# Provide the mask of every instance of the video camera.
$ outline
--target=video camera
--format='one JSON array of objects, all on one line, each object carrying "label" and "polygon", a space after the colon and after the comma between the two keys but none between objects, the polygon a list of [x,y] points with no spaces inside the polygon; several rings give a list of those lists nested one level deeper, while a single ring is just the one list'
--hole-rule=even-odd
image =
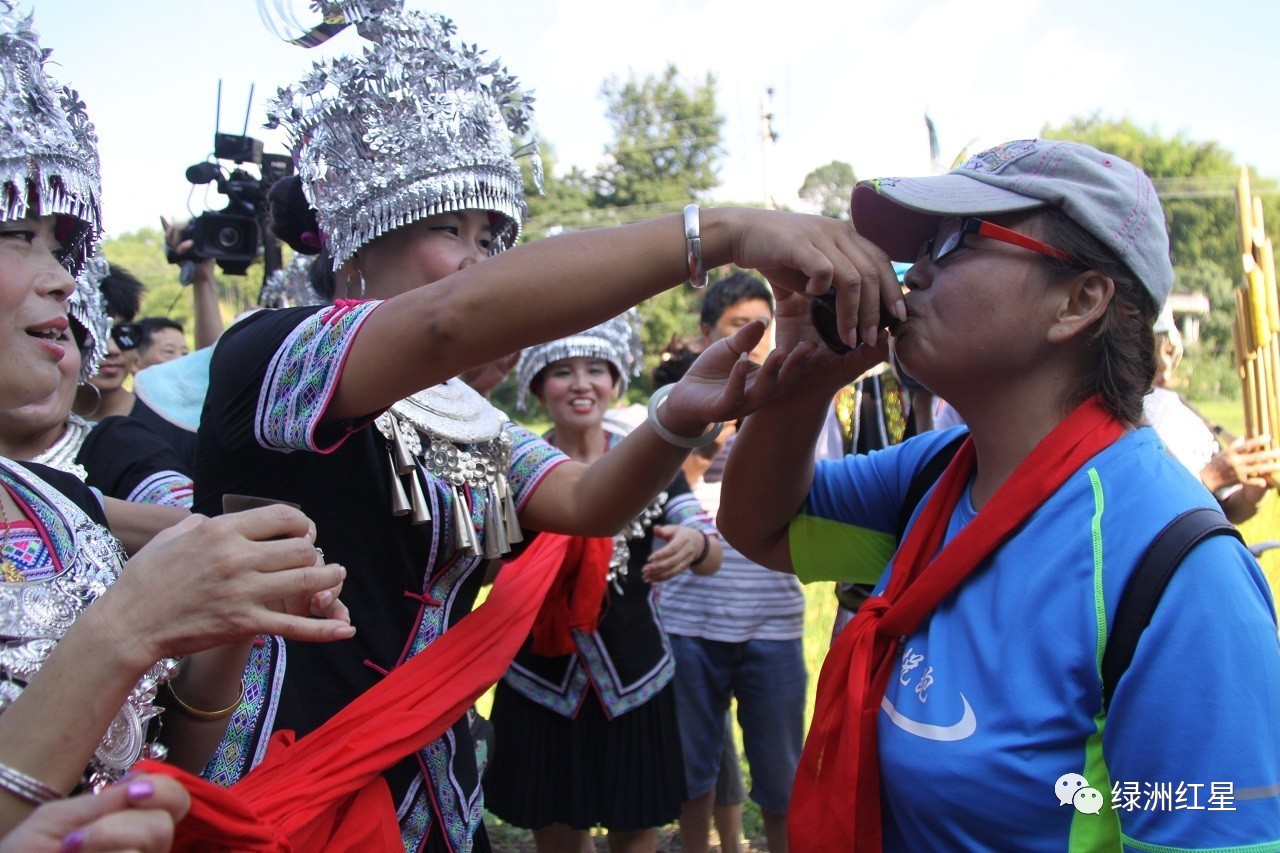
[{"label": "video camera", "polygon": [[[179,255],[170,247],[167,251],[168,260],[175,264],[208,259],[215,260],[220,268],[228,274],[243,275],[261,252],[265,233],[266,193],[275,181],[293,173],[292,159],[287,155],[263,153],[263,142],[248,136],[214,132],[214,160],[194,164],[185,171],[186,179],[194,185],[215,184],[218,191],[230,199],[223,210],[204,212],[190,221],[182,233],[182,239],[194,241],[191,249]],[[228,174],[217,161],[230,161],[235,164]],[[259,176],[255,176],[242,167],[247,164],[258,167]]]}]

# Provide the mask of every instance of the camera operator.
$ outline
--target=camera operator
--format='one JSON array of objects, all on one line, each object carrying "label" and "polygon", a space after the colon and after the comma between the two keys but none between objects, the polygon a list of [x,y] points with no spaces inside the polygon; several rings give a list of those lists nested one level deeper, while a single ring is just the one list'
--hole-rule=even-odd
[{"label": "camera operator", "polygon": [[135,372],[187,355],[189,351],[183,325],[179,322],[163,316],[143,317],[138,324],[140,333],[135,364]]},{"label": "camera operator", "polygon": [[[193,297],[194,338],[195,350],[212,345],[222,333],[224,327],[219,305],[215,277],[215,261],[210,258],[193,260],[193,275],[190,283]],[[169,223],[163,216],[160,220],[164,232],[166,245],[174,255],[181,256],[191,251],[195,241],[182,236],[188,222]],[[141,360],[146,360],[145,353],[141,353]],[[142,369],[145,365],[140,363],[138,369]]]}]

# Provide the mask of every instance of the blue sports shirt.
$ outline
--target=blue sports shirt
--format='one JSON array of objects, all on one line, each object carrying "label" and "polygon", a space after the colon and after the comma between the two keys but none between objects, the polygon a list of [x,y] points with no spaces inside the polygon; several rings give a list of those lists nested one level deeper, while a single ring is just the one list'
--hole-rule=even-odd
[{"label": "blue sports shirt", "polygon": [[[1270,592],[1255,559],[1231,537],[1213,537],[1194,548],[1174,575],[1116,690],[1109,713],[1103,713],[1100,665],[1118,600],[1129,575],[1157,532],[1178,513],[1194,506],[1216,506],[1211,495],[1165,451],[1151,428],[1128,433],[1071,477],[901,643],[878,720],[885,850],[1002,849],[1015,850],[1280,851],[1280,645]],[[790,525],[790,548],[801,580],[884,581],[883,568],[896,547],[894,526],[911,479],[958,430],[933,432],[878,452],[820,464],[805,508]],[[977,515],[967,488],[948,524],[947,541]]]}]

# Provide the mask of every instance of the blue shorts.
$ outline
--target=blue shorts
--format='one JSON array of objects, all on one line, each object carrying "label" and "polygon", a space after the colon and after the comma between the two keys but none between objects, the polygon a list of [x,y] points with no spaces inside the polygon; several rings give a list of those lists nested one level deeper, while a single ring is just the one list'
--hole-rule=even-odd
[{"label": "blue shorts", "polygon": [[750,796],[763,810],[785,815],[803,742],[807,676],[801,639],[783,641],[759,640],[731,643],[670,634],[670,641],[676,661],[674,682],[689,799],[696,799],[715,788],[726,735],[726,713],[732,696],[737,698],[739,722],[752,782]]}]

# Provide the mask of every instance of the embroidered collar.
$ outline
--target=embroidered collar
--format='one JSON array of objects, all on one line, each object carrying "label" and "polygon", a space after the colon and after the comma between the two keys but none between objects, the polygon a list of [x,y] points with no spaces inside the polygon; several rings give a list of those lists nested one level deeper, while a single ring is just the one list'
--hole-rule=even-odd
[{"label": "embroidered collar", "polygon": [[76,459],[92,427],[87,421],[73,413],[69,413],[61,436],[46,450],[35,457],[33,461],[73,475],[82,481],[87,480],[87,470]]}]

